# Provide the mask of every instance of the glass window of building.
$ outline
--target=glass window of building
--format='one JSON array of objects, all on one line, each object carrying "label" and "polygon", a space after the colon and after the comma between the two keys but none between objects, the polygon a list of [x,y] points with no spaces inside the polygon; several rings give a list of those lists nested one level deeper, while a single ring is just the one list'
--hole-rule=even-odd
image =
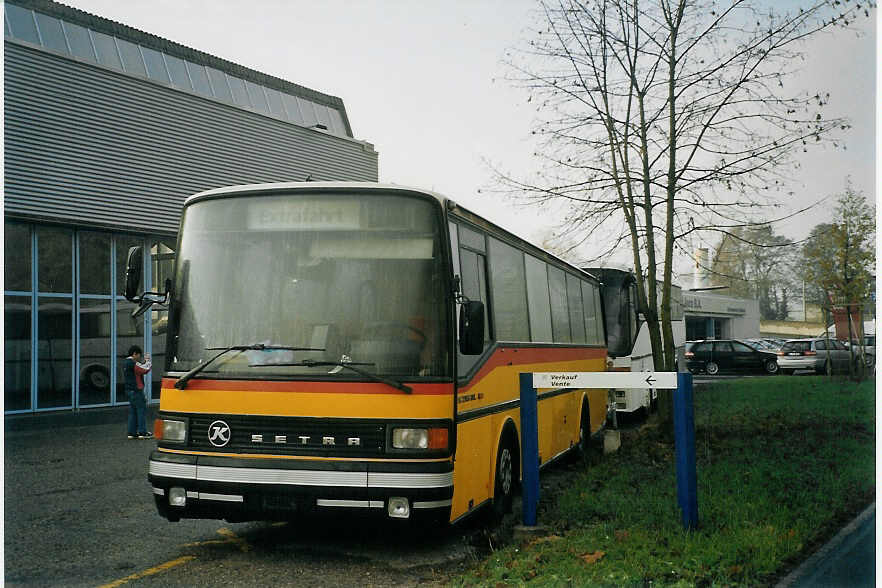
[{"label": "glass window of building", "polygon": [[287,114],[288,120],[299,125],[303,125],[304,118],[302,114],[296,97],[286,93],[282,93],[281,95]]},{"label": "glass window of building", "polygon": [[194,90],[198,93],[209,97],[213,97],[213,93],[211,87],[205,67],[188,61],[189,62],[185,62],[186,68],[193,85]]},{"label": "glass window of building", "polygon": [[245,86],[244,80],[233,76],[227,75],[227,80],[230,86],[234,102],[238,105],[243,106],[250,107],[252,106]]},{"label": "glass window of building", "polygon": [[33,12],[10,3],[5,3],[5,16],[11,31],[12,36],[20,40],[39,45],[40,41],[37,31]]},{"label": "glass window of building", "polygon": [[111,238],[108,233],[84,232],[78,232],[79,242],[79,282],[81,294],[96,294],[111,295]]},{"label": "glass window of building", "polygon": [[96,52],[98,63],[105,66],[120,70],[123,69],[116,43],[114,37],[98,32],[92,30],[92,35]]},{"label": "glass window of building", "polygon": [[163,291],[165,280],[173,278],[176,241],[174,237],[156,237],[151,240],[150,247],[150,257],[152,284],[153,291]]},{"label": "glass window of building", "polygon": [[318,119],[315,112],[315,105],[310,101],[297,97],[296,99],[299,105],[303,120],[303,125],[307,127],[311,127],[318,123]]},{"label": "glass window of building", "polygon": [[[151,399],[159,400],[163,367],[166,362],[166,337],[168,318],[168,311],[166,307],[155,305],[150,312],[152,343],[152,353],[154,369],[151,373]],[[152,290],[164,293],[166,280],[173,280],[176,241],[174,237],[154,237],[149,244],[152,286]]]},{"label": "glass window of building", "polygon": [[46,226],[36,227],[37,236],[38,268],[38,290],[43,293],[72,293],[72,231],[68,229]]},{"label": "glass window of building", "polygon": [[34,12],[43,47],[65,54],[70,54],[60,21],[56,18],[38,12]]},{"label": "glass window of building", "polygon": [[94,405],[110,403],[112,354],[111,347],[111,323],[112,319],[110,298],[100,299],[80,298],[79,311],[80,326],[79,337],[79,405]]},{"label": "glass window of building", "polygon": [[332,129],[336,134],[343,136],[347,136],[347,133],[344,121],[341,112],[337,109],[333,108],[329,108],[329,113],[331,121]]},{"label": "glass window of building", "polygon": [[32,288],[32,276],[31,235],[29,225],[13,223],[5,221],[4,226],[4,287],[6,291],[14,291],[29,292]]},{"label": "glass window of building", "polygon": [[40,296],[38,300],[37,379],[37,409],[72,407],[72,377],[73,357],[72,298],[60,297]]},{"label": "glass window of building", "polygon": [[167,54],[164,55],[171,81],[171,83],[177,87],[187,90],[192,90],[193,86],[190,80],[185,62],[181,59]]},{"label": "glass window of building", "polygon": [[246,80],[245,84],[249,99],[254,108],[265,113],[269,113],[269,109],[266,97],[262,86],[258,85]]},{"label": "glass window of building", "polygon": [[141,51],[145,62],[148,78],[165,83],[170,83],[170,79],[162,53],[147,47],[141,47]]},{"label": "glass window of building", "polygon": [[329,110],[327,106],[316,104],[315,106],[315,110],[318,122],[317,124],[324,126],[326,130],[333,131],[333,127],[328,110]]},{"label": "glass window of building", "polygon": [[96,54],[90,36],[89,30],[76,24],[66,22],[62,22],[69,47],[73,56],[92,62],[96,62]]},{"label": "glass window of building", "polygon": [[6,295],[4,299],[4,391],[5,411],[18,411],[31,409],[31,323],[31,296],[10,296]]},{"label": "glass window of building", "polygon": [[528,298],[531,338],[532,342],[552,342],[553,340],[550,304],[546,265],[546,263],[527,254],[525,259],[527,294]]},{"label": "glass window of building", "polygon": [[123,67],[125,72],[135,75],[146,76],[147,74],[141,51],[139,46],[122,39],[116,39],[117,44]]},{"label": "glass window of building", "polygon": [[268,101],[270,113],[274,116],[284,119],[287,119],[281,95],[277,90],[270,88],[264,88]]},{"label": "glass window of building", "polygon": [[215,97],[226,102],[233,102],[231,91],[225,73],[213,68],[206,67],[206,69],[213,91]]}]

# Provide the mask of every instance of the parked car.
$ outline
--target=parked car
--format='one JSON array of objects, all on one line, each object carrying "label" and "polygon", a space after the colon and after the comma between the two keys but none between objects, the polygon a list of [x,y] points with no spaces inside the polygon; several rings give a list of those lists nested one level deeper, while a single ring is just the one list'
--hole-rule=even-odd
[{"label": "parked car", "polygon": [[775,338],[766,338],[762,340],[765,340],[770,347],[776,350],[780,349],[787,340]]},{"label": "parked car", "polygon": [[706,340],[687,343],[685,354],[688,370],[693,373],[703,371],[710,375],[715,375],[721,372],[763,372],[775,375],[778,371],[778,356],[773,352],[758,349],[742,341],[736,340]]},{"label": "parked car", "polygon": [[776,351],[781,345],[776,346],[767,339],[758,339],[752,338],[743,340],[743,342],[759,350],[766,351]]},{"label": "parked car", "polygon": [[796,339],[785,342],[778,354],[778,364],[783,374],[791,374],[796,370],[813,370],[819,374],[830,374],[836,372],[848,372],[851,359],[851,354],[844,344],[835,339],[815,338],[813,339]]},{"label": "parked car", "polygon": [[[863,351],[865,355],[866,366],[871,367],[875,366],[875,334],[871,335],[865,335],[863,343]],[[855,339],[850,346],[854,347],[856,354],[860,349],[861,343],[858,339]],[[847,348],[849,346],[846,342]]]}]

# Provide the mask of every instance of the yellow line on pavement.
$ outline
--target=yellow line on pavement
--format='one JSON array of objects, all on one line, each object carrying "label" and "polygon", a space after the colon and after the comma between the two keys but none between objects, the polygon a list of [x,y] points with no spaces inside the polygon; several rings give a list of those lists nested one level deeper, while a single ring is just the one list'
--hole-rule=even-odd
[{"label": "yellow line on pavement", "polygon": [[196,558],[193,556],[184,556],[165,563],[131,575],[116,581],[101,586],[98,588],[115,588],[130,581],[150,576],[188,562]]},{"label": "yellow line on pavement", "polygon": [[237,545],[241,551],[246,552],[250,551],[250,545],[243,539],[239,537],[231,530],[227,528],[222,528],[218,530],[217,529],[217,533],[228,538],[228,541]]}]

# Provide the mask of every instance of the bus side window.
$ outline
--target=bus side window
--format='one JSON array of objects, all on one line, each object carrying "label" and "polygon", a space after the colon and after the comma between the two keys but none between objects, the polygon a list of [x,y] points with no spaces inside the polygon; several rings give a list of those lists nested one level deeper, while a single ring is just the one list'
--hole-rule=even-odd
[{"label": "bus side window", "polygon": [[[484,346],[485,350],[490,342],[489,318],[490,313],[488,304],[486,270],[486,256],[464,248],[459,250],[460,258],[462,295],[471,300],[484,302],[485,307]],[[480,355],[466,356],[458,353],[458,376],[464,376],[477,361]]]}]

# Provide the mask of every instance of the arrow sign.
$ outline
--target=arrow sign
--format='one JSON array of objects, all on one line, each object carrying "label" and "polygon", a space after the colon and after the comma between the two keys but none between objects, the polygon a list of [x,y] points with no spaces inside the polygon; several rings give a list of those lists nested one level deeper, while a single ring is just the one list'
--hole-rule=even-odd
[{"label": "arrow sign", "polygon": [[557,372],[555,373],[533,373],[533,387],[540,388],[616,388],[622,389],[635,388],[677,389],[677,372]]}]

